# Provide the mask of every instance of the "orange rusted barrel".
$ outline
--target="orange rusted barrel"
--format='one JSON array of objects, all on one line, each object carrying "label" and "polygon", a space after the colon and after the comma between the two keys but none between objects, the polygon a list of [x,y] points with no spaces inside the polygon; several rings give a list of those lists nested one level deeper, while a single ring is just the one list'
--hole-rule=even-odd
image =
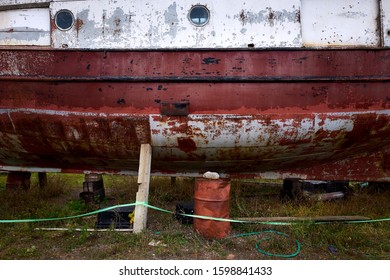
[{"label": "orange rusted barrel", "polygon": [[[198,178],[195,182],[194,207],[195,215],[229,219],[230,203],[229,205],[230,193],[230,180],[218,179],[208,179]],[[197,233],[208,239],[221,239],[227,236],[231,232],[230,222],[220,221],[206,219],[194,218],[194,228]]]}]

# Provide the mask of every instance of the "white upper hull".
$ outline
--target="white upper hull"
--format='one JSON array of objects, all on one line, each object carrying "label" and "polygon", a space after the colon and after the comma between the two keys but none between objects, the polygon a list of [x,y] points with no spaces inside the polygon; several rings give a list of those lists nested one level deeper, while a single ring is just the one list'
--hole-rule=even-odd
[{"label": "white upper hull", "polygon": [[[277,1],[265,0],[249,0],[245,1],[227,0],[204,0],[200,1],[188,0],[175,1],[167,0],[154,1],[136,0],[71,0],[67,1],[27,0],[1,0],[0,5],[0,45],[31,45],[50,46],[56,48],[120,49],[199,48],[252,48],[351,47],[390,47],[390,0],[363,0],[359,1],[349,0],[281,0]],[[206,24],[196,27],[189,18],[190,11],[195,6],[205,7],[209,14]],[[57,13],[64,10],[72,13],[74,22],[65,31],[54,24]]]}]

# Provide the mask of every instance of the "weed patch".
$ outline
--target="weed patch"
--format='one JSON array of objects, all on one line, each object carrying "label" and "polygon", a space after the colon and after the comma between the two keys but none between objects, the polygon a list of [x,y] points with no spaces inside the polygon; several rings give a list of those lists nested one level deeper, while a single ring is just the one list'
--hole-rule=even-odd
[{"label": "weed patch", "polygon": [[[0,224],[0,259],[281,259],[275,255],[292,254],[296,249],[296,239],[301,243],[301,250],[295,259],[390,259],[390,222],[360,224],[331,223],[327,224],[315,224],[311,222],[301,222],[290,225],[247,224],[233,223],[231,235],[227,238],[220,240],[208,240],[194,232],[193,225],[182,225],[172,215],[149,209],[148,214],[148,228],[141,234],[110,230],[106,232],[92,232],[86,230],[95,227],[97,220],[96,216],[52,222],[9,224]],[[82,189],[83,175],[57,174],[48,174],[48,185],[43,189],[39,187],[37,176],[32,176],[31,190],[27,192],[23,191],[9,192],[5,190],[6,175],[0,172],[0,219],[14,219],[62,217],[80,214],[108,206],[134,202],[138,186],[136,177],[124,176],[103,176],[106,193],[106,199],[99,204],[87,204],[78,197]],[[232,184],[230,207],[231,218],[256,217],[307,217],[349,215],[363,215],[373,219],[390,217],[390,191],[375,192],[357,188],[352,196],[346,200],[326,202],[281,203],[279,199],[281,185],[278,181],[234,180]],[[193,200],[194,180],[190,178],[178,178],[174,181],[164,177],[153,177],[151,181],[149,204],[175,212],[176,203],[183,201]],[[67,228],[67,231],[48,231],[34,230],[38,227]],[[286,233],[288,237],[282,235],[266,234],[267,230]],[[267,255],[257,251],[256,246],[272,254]]]}]

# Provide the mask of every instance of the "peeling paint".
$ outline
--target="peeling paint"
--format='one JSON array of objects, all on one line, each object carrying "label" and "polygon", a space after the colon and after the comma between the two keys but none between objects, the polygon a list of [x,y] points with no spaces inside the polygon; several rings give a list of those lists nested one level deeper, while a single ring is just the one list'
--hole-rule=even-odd
[{"label": "peeling paint", "polygon": [[[378,32],[378,17],[379,5],[377,0],[369,0],[357,2],[353,1],[349,2],[336,0],[325,1],[317,0],[302,0],[301,16],[303,44],[307,46],[378,46],[380,42],[380,38]],[[353,2],[355,5],[347,5]]]},{"label": "peeling paint", "polygon": [[278,11],[274,11],[271,7],[266,10],[262,10],[256,13],[251,11],[241,11],[240,15],[235,15],[234,18],[239,18],[243,25],[250,24],[258,24],[269,25],[273,28],[276,24],[282,26],[284,22],[289,22],[296,23],[299,11],[298,10],[290,11],[284,10]]},{"label": "peeling paint", "polygon": [[[328,118],[324,119],[320,119],[322,120],[317,119],[316,124],[316,130],[322,129],[326,131],[346,131],[348,132],[353,130],[353,126],[354,126],[353,120],[349,119],[331,119]],[[324,124],[320,127],[319,123],[323,123]]]},{"label": "peeling paint", "polygon": [[[10,34],[0,34],[0,44],[9,45],[50,45],[52,39],[52,46],[56,48],[195,48],[246,48],[250,45],[255,48],[274,47],[278,48],[310,46],[318,47],[361,46],[373,47],[382,44],[388,47],[390,39],[388,35],[390,7],[389,1],[381,1],[380,7],[377,0],[368,0],[356,3],[352,1],[341,1],[299,0],[275,2],[264,0],[251,0],[240,3],[228,4],[221,0],[206,0],[202,4],[206,5],[210,11],[210,22],[201,28],[193,26],[188,19],[188,14],[194,3],[189,0],[175,2],[164,0],[157,3],[138,0],[130,2],[125,0],[101,0],[99,6],[93,0],[51,1],[28,1],[5,2],[0,4],[0,28]],[[28,24],[21,28],[30,28],[28,33],[18,34],[17,30],[22,31],[18,26],[4,28],[4,14],[14,12],[10,10],[1,11],[2,7],[32,7],[32,2],[37,2],[39,7],[44,3],[50,4],[51,19],[61,9],[71,10],[76,18],[76,25],[68,31],[61,31],[54,28],[50,37],[50,21],[48,17],[43,18],[34,12],[34,17],[40,18],[40,24],[45,24],[45,28],[33,35],[34,25]],[[30,8],[28,12],[49,9],[37,8]],[[16,11],[22,17],[25,13]]]},{"label": "peeling paint", "polygon": [[50,32],[35,31],[37,32],[31,31],[33,32],[1,32],[0,30],[0,44],[2,43],[5,45],[20,45],[18,44],[25,45],[40,45],[45,43],[39,43],[47,40],[45,39],[50,36]]},{"label": "peeling paint", "polygon": [[[197,174],[209,170],[217,170],[226,176],[266,176],[278,178],[293,175],[314,179],[326,177],[337,179],[388,180],[390,176],[389,164],[390,146],[389,48],[376,48],[389,42],[379,36],[380,23],[389,30],[387,1],[383,2],[382,23],[378,18],[379,8],[373,0],[362,1],[350,6],[341,1],[298,0],[286,1],[250,0],[229,5],[223,0],[201,2],[210,10],[210,22],[198,28],[189,22],[188,13],[194,3],[188,0],[155,2],[115,0],[102,0],[103,5],[96,5],[96,1],[54,1],[50,3],[51,18],[45,24],[52,24],[52,48],[2,48],[0,55],[0,170],[52,170],[90,172],[132,173],[138,166],[140,143],[150,143],[153,148],[153,174]],[[69,9],[75,16],[75,25],[68,30],[59,30],[53,25],[54,16],[60,9]],[[23,27],[13,29],[0,24],[1,28],[19,41]],[[33,37],[42,31],[29,27]],[[351,49],[326,49],[344,45]],[[299,48],[310,45],[315,48]]]},{"label": "peeling paint", "polygon": [[176,37],[178,30],[179,19],[177,11],[176,12],[177,6],[175,1],[174,3],[170,5],[166,11],[164,12],[165,24],[167,24],[169,27],[169,32],[165,33],[165,35],[169,35],[174,38]]},{"label": "peeling paint", "polygon": [[[16,160],[38,160],[54,167],[60,164],[61,168],[70,170],[75,167],[83,169],[88,165],[104,164],[106,170],[117,170],[123,172],[128,168],[135,168],[137,162],[139,143],[152,143],[155,164],[163,163],[173,169],[178,168],[176,164],[186,165],[180,167],[189,172],[195,169],[203,170],[201,166],[216,168],[215,163],[224,173],[233,173],[252,170],[253,174],[272,168],[292,169],[305,163],[325,162],[330,159],[347,157],[353,154],[359,155],[362,151],[366,152],[373,148],[378,140],[384,146],[390,144],[382,139],[390,134],[390,127],[383,127],[381,121],[390,118],[390,111],[377,112],[308,114],[300,116],[284,114],[282,118],[277,115],[194,115],[186,117],[166,117],[158,115],[142,116],[123,114],[93,114],[82,112],[59,112],[47,110],[16,109],[10,110],[3,109],[0,113],[0,124],[4,122],[3,114],[12,115],[13,125],[11,132],[4,132],[4,126],[0,126],[3,131],[1,136],[0,165],[8,166]],[[370,115],[374,116],[371,127],[364,126],[367,131],[356,130],[355,125]],[[360,135],[369,134],[370,138],[358,136],[354,140],[353,145],[346,149],[345,142],[349,137],[350,133]],[[27,116],[34,124],[23,124]],[[116,164],[120,162],[128,167],[122,168]],[[34,154],[42,156],[34,159]],[[46,153],[50,158],[42,157]],[[375,133],[368,132],[374,128]],[[317,136],[321,131],[321,139]],[[37,119],[43,122],[38,124]]]},{"label": "peeling paint", "polygon": [[349,11],[347,12],[338,14],[337,16],[341,17],[342,18],[360,19],[363,18],[363,19],[368,17],[369,15],[367,13],[361,12],[353,12]]},{"label": "peeling paint", "polygon": [[[244,3],[234,2],[234,5],[228,5],[222,0],[207,0],[201,5],[206,5],[210,11],[210,21],[205,26],[196,27],[190,21],[187,15],[194,4],[191,0],[175,1],[144,2],[140,0],[130,2],[123,0],[102,0],[105,4],[97,6],[93,0],[80,1],[52,2],[50,6],[53,14],[62,9],[67,9],[73,12],[84,23],[81,27],[77,26],[68,31],[53,30],[53,46],[58,49],[65,45],[69,48],[130,48],[134,49],[145,48],[238,48],[236,47],[247,48],[249,44],[253,44],[257,47],[300,47],[300,24],[296,20],[299,9],[299,0],[294,0],[289,2],[288,6],[282,3],[273,3],[270,7],[274,16],[271,25],[269,19],[269,11],[257,7],[264,7],[268,1],[264,0],[257,1],[251,0]],[[248,20],[244,30],[242,23],[235,17],[243,10],[248,12]],[[268,39],[263,36],[270,33],[272,38]],[[249,10],[255,7],[256,11]]]},{"label": "peeling paint", "polygon": [[45,8],[35,8],[37,9],[13,10],[0,11],[0,45],[50,45],[50,32],[49,9]]}]

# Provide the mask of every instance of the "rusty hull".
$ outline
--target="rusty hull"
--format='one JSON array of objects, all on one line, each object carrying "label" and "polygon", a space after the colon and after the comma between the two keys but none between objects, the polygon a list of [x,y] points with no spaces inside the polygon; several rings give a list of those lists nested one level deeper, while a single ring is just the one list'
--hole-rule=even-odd
[{"label": "rusty hull", "polygon": [[153,174],[169,174],[197,175],[209,170],[216,171],[231,177],[243,176],[273,178],[297,177],[311,179],[379,181],[390,181],[390,49],[343,49],[246,50],[116,51],[92,50],[4,49],[0,50],[0,169],[8,171],[27,170],[70,172],[103,172],[133,174],[137,171],[140,143],[150,143],[153,148]]}]

